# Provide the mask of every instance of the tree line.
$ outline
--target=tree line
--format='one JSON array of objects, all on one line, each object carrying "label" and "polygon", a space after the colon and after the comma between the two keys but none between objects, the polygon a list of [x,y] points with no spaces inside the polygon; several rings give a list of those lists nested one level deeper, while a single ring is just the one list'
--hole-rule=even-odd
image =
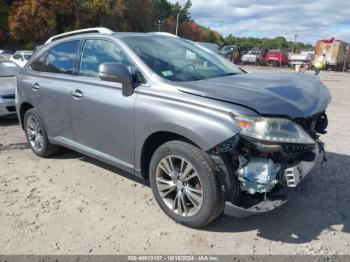
[{"label": "tree line", "polygon": [[[0,44],[1,48],[7,48],[11,49],[22,48],[30,49],[46,41],[50,36],[64,32],[77,29],[101,26],[109,28],[115,31],[128,31],[147,32],[159,30],[175,34],[177,16],[179,13],[179,23],[178,32],[179,36],[195,41],[216,43],[220,46],[227,44],[234,44],[245,48],[259,47],[288,49],[292,45],[283,37],[277,37],[273,39],[243,38],[235,37],[231,35],[224,37],[217,32],[209,28],[201,26],[194,21],[191,16],[191,8],[192,4],[190,0],[186,1],[182,6],[179,2],[172,3],[167,0],[0,0]],[[304,48],[307,46],[302,43],[297,43],[297,48]]]}]

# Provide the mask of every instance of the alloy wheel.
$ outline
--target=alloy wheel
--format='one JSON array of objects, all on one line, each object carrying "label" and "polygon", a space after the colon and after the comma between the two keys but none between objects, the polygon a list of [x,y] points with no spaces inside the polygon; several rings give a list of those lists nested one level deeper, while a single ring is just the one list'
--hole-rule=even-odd
[{"label": "alloy wheel", "polygon": [[161,198],[168,208],[178,215],[187,217],[195,215],[200,209],[203,203],[203,190],[199,175],[191,163],[182,157],[175,155],[169,155],[160,160],[156,169],[156,185]]},{"label": "alloy wheel", "polygon": [[36,151],[41,151],[44,146],[44,139],[39,120],[34,116],[32,115],[30,115],[27,120],[26,126],[26,130],[28,138],[28,140],[32,148]]}]

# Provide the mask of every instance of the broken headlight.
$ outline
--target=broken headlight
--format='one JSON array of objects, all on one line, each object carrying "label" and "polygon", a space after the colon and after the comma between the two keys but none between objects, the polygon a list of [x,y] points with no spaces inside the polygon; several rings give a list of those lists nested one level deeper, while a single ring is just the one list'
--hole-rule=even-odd
[{"label": "broken headlight", "polygon": [[302,127],[295,123],[287,119],[281,118],[273,118],[254,116],[243,115],[235,114],[231,114],[232,117],[237,124],[241,130],[240,134],[257,139],[271,142],[290,143],[310,144],[314,144],[315,142],[303,129]]}]

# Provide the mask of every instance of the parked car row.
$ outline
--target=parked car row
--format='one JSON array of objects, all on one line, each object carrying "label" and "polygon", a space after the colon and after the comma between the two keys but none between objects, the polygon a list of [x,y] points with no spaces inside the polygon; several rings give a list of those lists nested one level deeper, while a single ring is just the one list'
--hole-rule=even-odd
[{"label": "parked car row", "polygon": [[220,54],[232,62],[236,64],[254,64],[261,65],[280,66],[289,65],[289,60],[288,53],[277,49],[260,49],[254,48],[246,52],[241,48],[234,45],[227,45],[222,48],[219,52]]},{"label": "parked car row", "polygon": [[33,53],[33,51],[29,50],[22,50],[16,51],[14,54],[12,51],[6,50],[0,50],[0,58],[3,60],[9,60],[13,62],[22,68],[24,67],[31,57]]},{"label": "parked car row", "polygon": [[324,68],[326,70],[331,69],[335,71],[347,71],[350,67],[350,43],[349,43],[332,38],[328,39],[322,39],[316,42],[315,50],[303,50],[297,53],[290,53],[277,49],[262,49],[254,48],[248,51],[246,49],[233,45],[226,45],[217,52],[235,64],[248,64],[278,66],[289,66],[293,67],[298,66],[304,66],[311,68],[319,56],[324,55],[326,59],[326,64]]}]

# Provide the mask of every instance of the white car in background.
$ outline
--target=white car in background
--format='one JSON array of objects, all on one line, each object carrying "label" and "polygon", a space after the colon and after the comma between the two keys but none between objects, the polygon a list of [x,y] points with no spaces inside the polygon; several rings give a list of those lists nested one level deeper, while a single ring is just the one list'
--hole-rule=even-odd
[{"label": "white car in background", "polygon": [[8,50],[0,50],[0,58],[3,59],[8,59],[6,60],[10,59],[13,54],[13,52]]},{"label": "white car in background", "polygon": [[33,51],[16,51],[15,54],[9,59],[12,61],[22,68],[24,67],[31,57],[33,53]]},{"label": "white car in background", "polygon": [[303,66],[304,65],[309,65],[311,68],[311,65],[314,59],[315,55],[315,51],[311,50],[312,51],[306,50],[305,50],[298,53],[291,53],[289,56],[289,64],[293,67],[295,67],[297,65]]},{"label": "white car in background", "polygon": [[252,50],[251,50],[246,54],[242,56],[242,60],[241,58],[243,64],[259,64],[261,62],[262,58],[262,52],[263,51],[254,49]]},{"label": "white car in background", "polygon": [[20,67],[11,61],[6,60],[4,59],[0,59],[0,117],[8,115],[15,114],[16,113],[15,102],[16,76],[20,72]]}]

